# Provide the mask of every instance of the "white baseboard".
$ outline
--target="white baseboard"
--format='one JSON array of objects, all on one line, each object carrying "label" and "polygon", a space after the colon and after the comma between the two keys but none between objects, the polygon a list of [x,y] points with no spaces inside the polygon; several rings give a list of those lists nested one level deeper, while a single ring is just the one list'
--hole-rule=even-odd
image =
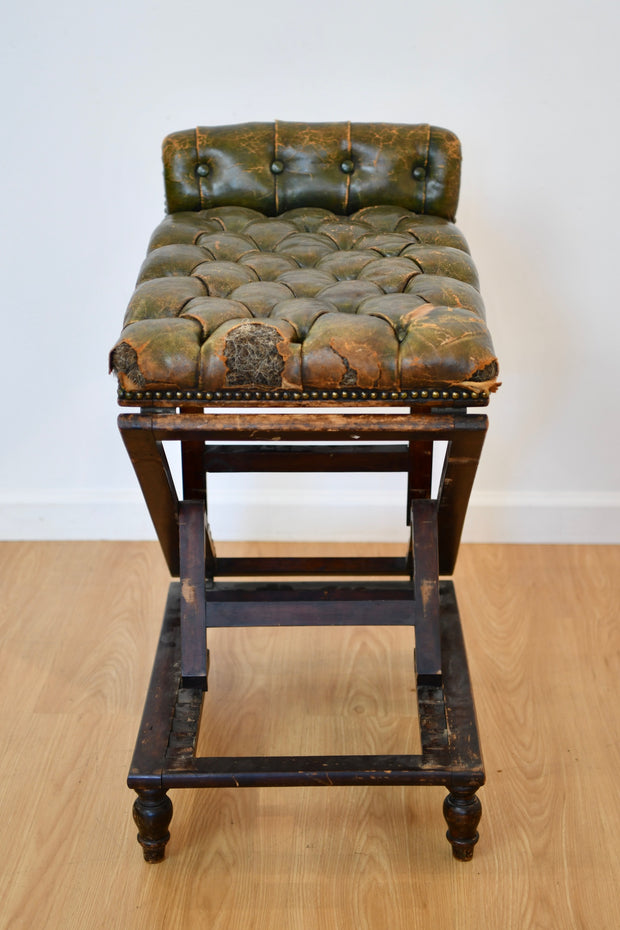
[{"label": "white baseboard", "polygon": [[[306,541],[396,541],[406,538],[402,494],[382,493],[345,495],[337,489],[321,488],[305,496],[295,489],[281,488],[267,495],[256,489],[222,490],[210,505],[210,518],[215,539],[231,540],[242,539]],[[620,493],[473,492],[464,532],[464,541],[507,543],[555,543],[620,544]],[[0,538],[6,540],[116,539],[120,540],[153,539],[154,533],[143,501],[138,491],[105,492],[99,490],[0,495]]]},{"label": "white baseboard", "polygon": [[584,544],[620,544],[620,492],[590,492],[559,493],[543,492],[473,492],[465,525],[464,540],[472,542]]}]

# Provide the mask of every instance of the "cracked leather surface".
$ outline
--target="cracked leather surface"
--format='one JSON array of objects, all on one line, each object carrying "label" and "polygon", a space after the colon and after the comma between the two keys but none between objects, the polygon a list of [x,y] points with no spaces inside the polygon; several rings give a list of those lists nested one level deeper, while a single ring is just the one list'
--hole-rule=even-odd
[{"label": "cracked leather surface", "polygon": [[164,142],[165,174],[169,214],[154,232],[111,361],[122,391],[221,391],[231,388],[298,391],[357,389],[393,391],[454,388],[480,392],[496,389],[497,363],[486,322],[476,271],[462,234],[450,219],[456,210],[460,165],[459,143],[451,133],[429,127],[334,124],[309,125],[279,123],[205,129],[175,134]]}]

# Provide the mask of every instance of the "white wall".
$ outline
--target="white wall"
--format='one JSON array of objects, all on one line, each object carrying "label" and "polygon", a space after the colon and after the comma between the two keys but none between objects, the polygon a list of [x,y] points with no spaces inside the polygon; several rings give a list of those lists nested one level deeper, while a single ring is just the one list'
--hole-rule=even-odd
[{"label": "white wall", "polygon": [[[428,121],[454,129],[463,140],[464,168],[459,219],[478,265],[504,383],[490,406],[491,427],[466,531],[470,540],[620,541],[618,390],[620,315],[617,305],[618,118],[618,5],[594,0],[476,0],[427,3],[386,0],[375,5],[332,0],[217,3],[116,0],[93,6],[72,0],[50,3],[34,0],[6,13],[1,58],[3,203],[0,251],[2,270],[4,440],[0,468],[0,537],[143,537],[151,532],[115,423],[115,386],[105,367],[150,232],[162,216],[163,194],[159,153],[162,136],[175,129],[256,119]],[[294,484],[275,495],[255,477],[242,496],[242,508],[232,509],[233,487],[220,481],[222,505],[213,512],[218,536],[337,537],[340,531],[317,520],[315,504],[287,524]],[[358,476],[348,500],[337,484],[315,483],[334,517],[342,516],[349,532],[388,538],[401,523],[402,501],[388,481],[375,484]],[[264,498],[284,503],[269,527]]]}]

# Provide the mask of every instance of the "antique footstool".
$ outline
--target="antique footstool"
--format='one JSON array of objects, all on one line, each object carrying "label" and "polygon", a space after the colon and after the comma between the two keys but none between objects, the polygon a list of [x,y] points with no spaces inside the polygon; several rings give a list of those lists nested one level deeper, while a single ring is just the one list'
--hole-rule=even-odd
[{"label": "antique footstool", "polygon": [[[451,576],[487,423],[486,416],[468,409],[484,407],[497,386],[498,368],[478,287],[478,278],[464,238],[454,223],[460,183],[460,145],[453,133],[427,125],[275,122],[195,129],[171,134],[163,145],[167,216],[155,230],[109,364],[118,378],[118,403],[135,410],[119,416],[120,428],[173,579],[128,783],[138,794],[133,810],[146,860],[163,860],[172,810],[169,788],[276,785],[442,785],[449,789],[443,809],[454,856],[467,861],[473,854],[481,808],[476,793],[484,777],[459,615]],[[331,625],[409,625],[415,628],[414,676],[417,689],[421,753],[377,756],[218,757],[197,755],[196,746],[209,666],[207,627]],[[400,558],[221,558],[216,553],[207,520],[206,475],[210,472],[401,472],[407,475],[406,523],[411,527],[409,546]],[[163,445],[181,443],[182,488],[176,489]],[[438,491],[432,488],[433,455],[443,457]],[[332,576],[333,580],[308,581],[310,575]]]}]

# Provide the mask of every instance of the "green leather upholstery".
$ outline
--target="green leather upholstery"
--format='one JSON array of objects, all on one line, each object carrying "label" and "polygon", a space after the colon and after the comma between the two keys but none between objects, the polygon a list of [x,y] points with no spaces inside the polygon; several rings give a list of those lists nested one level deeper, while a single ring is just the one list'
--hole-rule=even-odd
[{"label": "green leather upholstery", "polygon": [[450,132],[425,125],[256,123],[175,133],[164,142],[164,165],[168,215],[155,231],[110,362],[119,379],[120,403],[343,403],[484,403],[497,385],[497,362],[485,320],[476,271],[463,236],[451,220],[456,210],[460,175],[460,143]]},{"label": "green leather upholstery", "polygon": [[339,123],[316,124],[276,122],[274,124],[250,123],[232,127],[202,127],[172,134],[165,140],[163,150],[167,206],[168,212],[203,209],[212,206],[233,205],[253,208],[272,216],[297,207],[317,206],[345,215],[371,205],[398,204],[412,211],[454,219],[458,202],[460,173],[460,143],[449,131],[426,125],[402,125]]}]

